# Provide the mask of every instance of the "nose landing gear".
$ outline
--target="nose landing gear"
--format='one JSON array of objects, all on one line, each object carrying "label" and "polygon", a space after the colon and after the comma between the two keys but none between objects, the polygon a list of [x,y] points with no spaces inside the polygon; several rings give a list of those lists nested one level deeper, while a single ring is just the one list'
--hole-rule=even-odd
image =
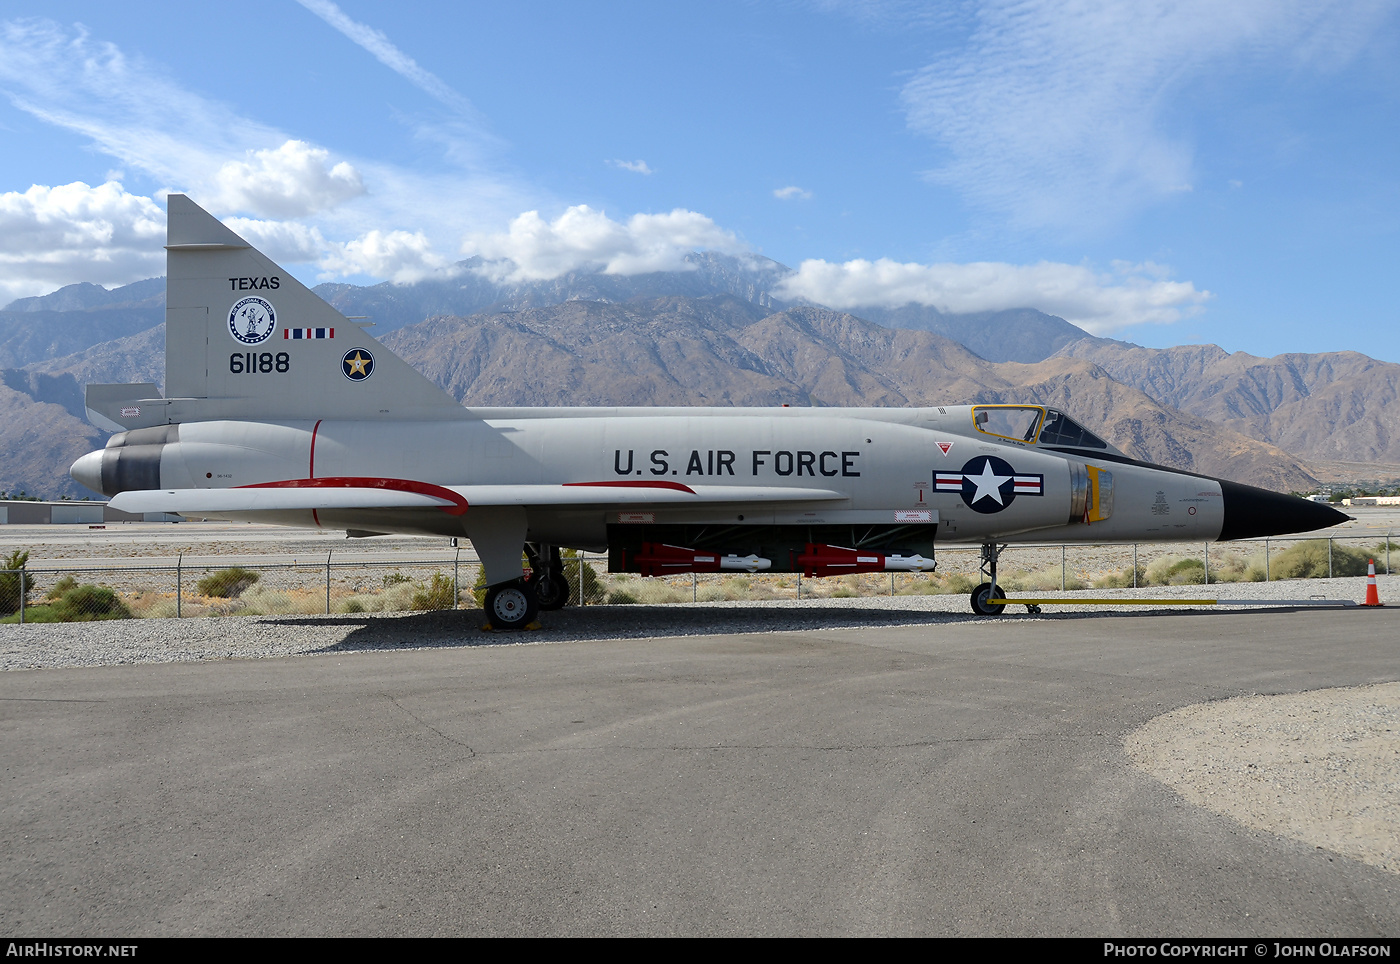
[{"label": "nose landing gear", "polygon": [[[982,616],[996,616],[1002,614],[1006,608],[1007,602],[992,603],[988,600],[1007,598],[1004,592],[997,584],[997,563],[1001,552],[1007,548],[1006,544],[984,544],[981,548],[981,572],[989,580],[982,583],[972,591],[970,600],[972,612]],[[1040,614],[1040,606],[1028,603],[1027,610],[1029,614]]]}]

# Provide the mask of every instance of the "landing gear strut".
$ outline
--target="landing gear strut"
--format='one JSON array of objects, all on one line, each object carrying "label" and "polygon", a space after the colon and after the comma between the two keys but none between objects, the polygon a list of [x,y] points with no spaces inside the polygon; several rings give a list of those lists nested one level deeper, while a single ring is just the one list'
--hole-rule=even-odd
[{"label": "landing gear strut", "polygon": [[570,596],[570,589],[558,547],[545,544],[533,545],[526,544],[526,553],[533,573],[529,581],[539,608],[546,611],[558,610],[568,604]]},{"label": "landing gear strut", "polygon": [[[990,580],[981,584],[971,593],[971,608],[974,613],[984,616],[999,616],[1006,608],[1006,602],[993,604],[989,600],[1007,598],[1004,592],[997,584],[997,562],[1002,551],[1006,549],[1008,545],[984,544],[981,548],[981,573]],[[1040,606],[1033,604],[1027,604],[1027,613],[1036,614],[1040,613]]]},{"label": "landing gear strut", "polygon": [[993,604],[988,602],[989,599],[1002,598],[996,582],[997,562],[1000,554],[1007,546],[985,543],[981,548],[980,568],[983,575],[990,580],[981,584],[971,594],[971,607],[974,613],[984,616],[1000,615],[1005,609],[1006,603]]}]

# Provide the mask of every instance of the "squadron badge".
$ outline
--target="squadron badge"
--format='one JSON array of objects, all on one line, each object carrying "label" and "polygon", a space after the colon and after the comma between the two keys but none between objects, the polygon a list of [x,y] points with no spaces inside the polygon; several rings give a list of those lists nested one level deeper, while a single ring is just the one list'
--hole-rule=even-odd
[{"label": "squadron badge", "polygon": [[346,352],[342,360],[342,372],[353,381],[361,381],[371,376],[374,370],[374,359],[372,353],[364,349],[356,348]]},{"label": "squadron badge", "polygon": [[960,472],[934,472],[934,491],[960,493],[964,503],[977,512],[985,514],[1000,512],[1011,505],[1017,495],[1043,496],[1043,475],[1019,475],[1006,460],[991,456],[978,456],[967,462]]},{"label": "squadron badge", "polygon": [[260,297],[250,296],[239,300],[230,311],[228,319],[229,330],[232,336],[239,342],[246,345],[258,345],[270,338],[276,326],[275,310],[270,302]]}]

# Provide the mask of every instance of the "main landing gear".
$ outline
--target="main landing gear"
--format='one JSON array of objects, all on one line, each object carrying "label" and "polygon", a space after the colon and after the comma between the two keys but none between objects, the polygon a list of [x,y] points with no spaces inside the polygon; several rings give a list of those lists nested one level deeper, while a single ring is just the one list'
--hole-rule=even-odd
[{"label": "main landing gear", "polygon": [[527,544],[526,552],[532,572],[527,579],[533,586],[535,597],[541,610],[552,611],[560,609],[567,605],[570,595],[570,589],[558,547],[542,544],[537,545]]},{"label": "main landing gear", "polygon": [[494,585],[486,591],[484,606],[491,628],[505,630],[523,629],[534,621],[538,613],[539,605],[534,592],[524,579]]},{"label": "main landing gear", "polygon": [[[972,592],[970,602],[973,613],[984,616],[996,616],[1002,614],[1006,607],[1006,602],[990,603],[991,599],[1006,599],[1005,593],[997,584],[997,564],[1000,553],[1008,547],[1006,545],[984,544],[981,548],[981,573],[990,580],[982,583]],[[1033,604],[1027,604],[1027,611],[1031,614],[1040,614],[1040,606]]]},{"label": "main landing gear", "polygon": [[527,544],[525,550],[531,570],[525,577],[489,587],[484,600],[484,606],[490,627],[500,630],[516,630],[525,628],[536,619],[539,612],[557,610],[568,604],[571,591],[558,548],[550,545]]}]

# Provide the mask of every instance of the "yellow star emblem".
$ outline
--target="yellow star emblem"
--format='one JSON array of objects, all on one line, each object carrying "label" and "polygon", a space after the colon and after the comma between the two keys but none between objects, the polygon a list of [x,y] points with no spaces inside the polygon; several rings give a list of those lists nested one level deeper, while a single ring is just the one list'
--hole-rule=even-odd
[{"label": "yellow star emblem", "polygon": [[346,359],[345,363],[348,367],[348,373],[352,375],[357,374],[367,375],[366,366],[368,360],[357,351],[353,358]]}]

